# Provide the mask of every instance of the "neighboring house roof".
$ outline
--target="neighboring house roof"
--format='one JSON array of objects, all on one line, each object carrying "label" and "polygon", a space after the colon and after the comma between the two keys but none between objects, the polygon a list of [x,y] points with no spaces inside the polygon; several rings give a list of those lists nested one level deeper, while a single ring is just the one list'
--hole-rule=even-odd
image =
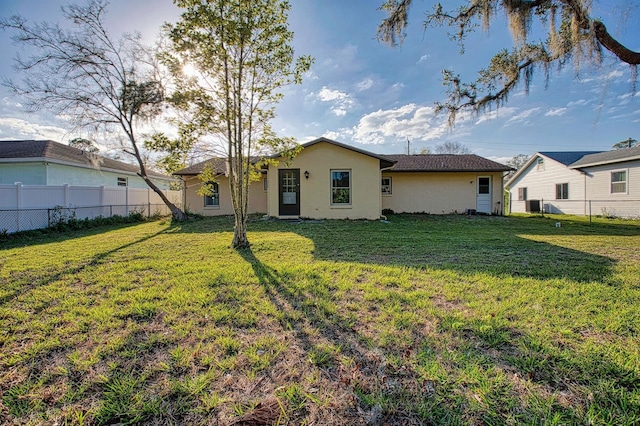
[{"label": "neighboring house roof", "polygon": [[560,163],[567,167],[574,162],[586,155],[597,153],[602,151],[565,151],[561,152],[537,152],[530,157],[528,161],[517,170],[505,183],[505,188],[510,188],[511,184],[517,179],[540,157],[545,157]]},{"label": "neighboring house roof", "polygon": [[512,170],[511,167],[504,165],[474,154],[465,154],[461,155],[449,154],[421,154],[415,155],[398,154],[386,156],[397,163],[388,171],[393,172],[464,172],[468,171],[479,172],[500,172]]},{"label": "neighboring house roof", "polygon": [[[50,140],[21,140],[19,141],[0,141],[0,163],[5,162],[10,162],[14,163],[21,162],[46,161],[59,164],[130,174],[138,174],[139,170],[137,166],[94,154],[89,153],[79,149]],[[151,177],[168,180],[172,178],[163,174],[147,170],[147,175]]]},{"label": "neighboring house roof", "polygon": [[603,151],[572,151],[570,152],[540,152],[536,154],[543,155],[567,166],[577,161],[586,155],[595,154]]},{"label": "neighboring house roof", "polygon": [[597,153],[592,153],[585,155],[578,160],[572,163],[569,167],[573,169],[582,168],[592,166],[615,163],[636,160],[640,160],[640,145],[634,147]]}]

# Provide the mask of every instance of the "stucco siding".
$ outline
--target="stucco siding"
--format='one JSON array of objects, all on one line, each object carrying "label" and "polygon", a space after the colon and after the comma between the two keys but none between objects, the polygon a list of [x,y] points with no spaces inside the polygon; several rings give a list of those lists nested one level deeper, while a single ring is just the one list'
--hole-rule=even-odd
[{"label": "stucco siding", "polygon": [[[533,161],[529,167],[514,181],[510,183],[510,198],[511,202],[510,209],[511,213],[526,213],[525,201],[519,199],[519,188],[527,188],[527,200],[542,200],[546,211],[552,213],[585,214],[585,175],[579,171],[570,169],[558,162],[544,156],[544,166],[539,169],[537,161]],[[568,200],[556,200],[556,184],[563,184],[568,183]]]},{"label": "stucco siding", "polygon": [[[185,203],[188,211],[207,216],[212,216],[233,215],[233,207],[230,193],[229,180],[226,176],[218,176],[219,200],[219,206],[204,206],[204,197],[196,193],[202,185],[202,181],[197,177],[192,177],[185,180],[186,189],[185,194]],[[261,179],[250,184],[248,210],[250,214],[263,213],[267,212],[266,192],[264,189],[264,181]]]},{"label": "stucco siding", "polygon": [[[280,218],[279,208],[278,169],[300,169],[300,217],[319,219],[379,219],[381,212],[380,167],[380,160],[376,158],[323,142],[305,148],[289,163],[281,162],[276,166],[269,166],[268,215]],[[351,182],[351,203],[347,205],[333,205],[331,201],[331,170],[350,170]],[[305,171],[309,173],[309,178],[305,179]]]},{"label": "stucco siding", "polygon": [[469,209],[477,209],[477,177],[491,177],[491,197],[492,213],[502,214],[501,202],[502,198],[502,173],[455,172],[441,173],[437,172],[407,173],[382,172],[382,177],[391,177],[391,194],[382,196],[382,208],[392,210],[396,213],[420,213],[439,214],[462,213]]},{"label": "stucco siding", "polygon": [[20,182],[25,185],[46,185],[47,183],[46,167],[43,162],[31,163],[19,163],[0,163],[0,184],[11,185],[17,182]]}]

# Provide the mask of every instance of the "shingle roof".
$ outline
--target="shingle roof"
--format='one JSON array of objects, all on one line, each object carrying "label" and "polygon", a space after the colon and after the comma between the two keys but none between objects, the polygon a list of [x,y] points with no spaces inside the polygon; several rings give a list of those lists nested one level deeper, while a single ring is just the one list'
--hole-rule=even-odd
[{"label": "shingle roof", "polygon": [[[0,141],[0,163],[3,159],[12,160],[47,160],[53,162],[77,164],[81,166],[106,170],[106,169],[131,173],[138,173],[139,169],[137,166],[86,152],[82,150],[50,140],[22,140],[18,141]],[[168,179],[171,178],[166,175],[148,170],[147,174],[152,177]]]},{"label": "shingle roof", "polygon": [[462,172],[466,171],[487,172],[493,172],[508,171],[512,169],[511,167],[504,165],[474,154],[455,155],[453,154],[423,154],[415,155],[398,154],[386,156],[398,162],[388,171],[397,172]]},{"label": "shingle roof", "polygon": [[[226,173],[226,158],[219,157],[215,157],[189,166],[179,170],[173,173],[174,175],[185,176],[195,176],[201,174],[205,170],[205,166],[209,164],[212,166],[212,171],[216,174],[221,175]],[[254,164],[261,159],[260,157],[251,157],[251,163]]]},{"label": "shingle roof", "polygon": [[640,159],[640,145],[634,147],[597,153],[590,153],[585,155],[581,158],[570,164],[570,168],[578,168],[595,165],[613,163]]},{"label": "shingle roof", "polygon": [[554,160],[563,164],[567,166],[577,161],[586,155],[595,154],[603,151],[571,151],[569,152],[540,152],[538,153]]}]

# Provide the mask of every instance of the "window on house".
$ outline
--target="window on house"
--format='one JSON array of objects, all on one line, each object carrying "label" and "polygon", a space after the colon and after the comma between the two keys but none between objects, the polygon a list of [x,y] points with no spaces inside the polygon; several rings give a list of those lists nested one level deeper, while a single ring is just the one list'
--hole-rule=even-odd
[{"label": "window on house", "polygon": [[568,191],[568,183],[563,183],[559,184],[556,184],[556,199],[559,200],[567,199],[569,198]]},{"label": "window on house", "polygon": [[611,172],[611,193],[627,193],[627,171],[617,171],[615,172]]},{"label": "window on house", "polygon": [[266,176],[263,180],[263,187],[264,191],[267,191],[268,189],[268,180]]},{"label": "window on house", "polygon": [[128,186],[128,178],[126,177],[117,177],[117,186],[124,186],[124,187]]},{"label": "window on house", "polygon": [[331,204],[338,205],[344,205],[351,204],[351,170],[331,170]]},{"label": "window on house", "polygon": [[382,182],[381,180],[382,188],[382,194],[385,195],[390,195],[392,192],[392,178],[390,177],[382,177]]},{"label": "window on house", "polygon": [[211,194],[209,195],[205,195],[204,198],[204,206],[207,207],[219,207],[219,186],[217,182],[210,182],[209,184],[211,188]]},{"label": "window on house", "polygon": [[525,187],[522,187],[518,188],[518,200],[521,201],[526,201],[527,199],[527,188]]},{"label": "window on house", "polygon": [[537,170],[539,170],[540,171],[545,169],[544,163],[544,159],[542,158],[538,158],[537,161]]}]

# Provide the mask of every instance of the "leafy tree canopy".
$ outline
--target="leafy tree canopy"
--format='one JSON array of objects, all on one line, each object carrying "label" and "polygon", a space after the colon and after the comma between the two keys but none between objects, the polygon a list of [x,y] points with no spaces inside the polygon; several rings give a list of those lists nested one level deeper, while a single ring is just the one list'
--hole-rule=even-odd
[{"label": "leafy tree canopy", "polygon": [[[507,102],[509,94],[522,82],[527,91],[535,71],[542,70],[548,81],[551,68],[560,69],[572,60],[577,67],[584,63],[601,65],[606,51],[617,60],[630,65],[634,83],[637,77],[637,66],[640,62],[640,53],[628,48],[610,34],[604,22],[591,15],[591,0],[469,0],[456,10],[446,10],[441,3],[436,4],[431,12],[426,12],[425,30],[436,27],[447,27],[454,30],[449,34],[451,39],[458,42],[464,52],[464,38],[478,26],[488,29],[497,16],[503,13],[507,16],[514,43],[512,50],[505,49],[496,53],[486,68],[480,70],[478,78],[471,82],[463,82],[458,74],[451,70],[443,70],[443,82],[447,87],[448,100],[436,103],[436,112],[448,112],[450,125],[454,123],[458,112],[462,110],[470,110],[476,113],[487,109],[496,108]],[[380,8],[389,14],[378,27],[378,39],[393,46],[399,45],[405,36],[405,30],[412,0],[387,0]],[[530,33],[534,20],[548,29],[545,40],[533,39]]]}]

